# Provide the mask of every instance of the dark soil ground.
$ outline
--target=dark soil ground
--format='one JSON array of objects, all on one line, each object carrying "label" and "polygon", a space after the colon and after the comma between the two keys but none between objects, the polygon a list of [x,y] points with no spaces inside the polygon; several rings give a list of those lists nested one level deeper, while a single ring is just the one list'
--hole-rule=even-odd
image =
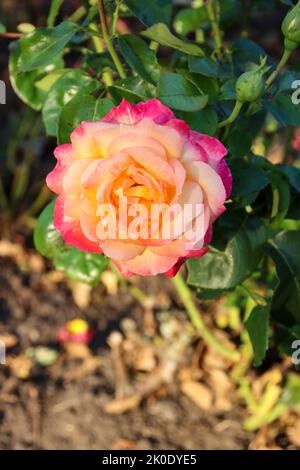
[{"label": "dark soil ground", "polygon": [[[125,293],[114,296],[105,295],[103,285],[94,291],[91,305],[83,312],[76,306],[66,285],[61,282],[51,293],[41,287],[40,274],[22,272],[9,258],[0,258],[0,333],[11,333],[19,337],[19,342],[10,352],[11,357],[18,356],[28,346],[41,344],[46,345],[55,342],[57,330],[67,321],[77,316],[89,319],[97,329],[98,333],[91,346],[93,353],[101,358],[101,365],[97,370],[78,378],[67,376],[77,368],[75,361],[56,362],[50,369],[36,368],[26,380],[15,376],[7,365],[0,365],[0,449],[115,449],[247,449],[252,437],[242,429],[243,411],[238,405],[229,412],[202,411],[179,391],[176,381],[157,395],[152,395],[133,411],[120,415],[110,415],[103,410],[103,404],[114,395],[114,374],[111,356],[106,341],[107,334],[117,326],[122,318],[129,315],[140,319],[143,311],[130,295]],[[156,279],[150,289],[164,289],[161,284],[162,279]]]}]

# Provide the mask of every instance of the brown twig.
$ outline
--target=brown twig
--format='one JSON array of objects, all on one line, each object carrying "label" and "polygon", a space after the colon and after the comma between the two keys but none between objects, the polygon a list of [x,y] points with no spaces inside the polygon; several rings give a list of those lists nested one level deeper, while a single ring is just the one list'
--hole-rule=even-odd
[{"label": "brown twig", "polygon": [[12,32],[6,32],[4,33],[0,33],[0,38],[13,39],[18,39],[22,37],[23,35],[22,33]]}]

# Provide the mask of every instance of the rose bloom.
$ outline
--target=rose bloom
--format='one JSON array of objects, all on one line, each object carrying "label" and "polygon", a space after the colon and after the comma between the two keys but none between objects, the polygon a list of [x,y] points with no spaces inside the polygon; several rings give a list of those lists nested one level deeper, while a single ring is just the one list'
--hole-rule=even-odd
[{"label": "rose bloom", "polygon": [[[224,146],[214,138],[191,130],[185,122],[176,118],[171,110],[155,98],[133,106],[124,100],[98,122],[84,122],[71,133],[71,143],[58,146],[54,153],[58,163],[47,178],[47,186],[58,195],[54,212],[54,225],[62,235],[66,243],[87,252],[102,253],[111,258],[123,275],[155,275],[161,273],[174,276],[184,261],[192,257],[200,257],[205,254],[212,235],[212,224],[225,210],[224,204],[231,192],[231,175],[224,158],[227,152]],[[135,219],[137,203],[149,210],[154,204],[161,204],[166,208],[175,204],[180,208],[191,207],[197,209],[188,212],[178,230],[178,223],[175,231],[176,216],[164,219],[161,214],[154,220],[151,210],[141,213],[139,219],[139,230],[134,230],[132,224]],[[107,226],[121,228],[117,237],[107,230]],[[200,219],[201,229],[191,238],[190,233]],[[125,218],[120,205],[126,201],[129,216]],[[153,232],[146,232],[152,222],[157,223]],[[109,207],[104,214],[102,205]],[[170,232],[169,239],[163,235]]]}]

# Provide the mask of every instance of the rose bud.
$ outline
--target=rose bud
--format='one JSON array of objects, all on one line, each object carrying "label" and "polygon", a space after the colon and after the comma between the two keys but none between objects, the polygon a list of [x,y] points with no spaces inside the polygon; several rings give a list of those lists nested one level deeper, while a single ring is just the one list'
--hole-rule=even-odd
[{"label": "rose bud", "polygon": [[282,24],[282,31],[285,37],[285,43],[284,41],[285,48],[289,51],[293,51],[300,43],[300,0],[299,0],[297,4],[289,11],[284,20]]},{"label": "rose bud", "polygon": [[257,101],[256,100],[263,94],[265,85],[264,81],[263,76],[270,68],[264,64],[266,64],[266,57],[261,62],[261,64],[254,69],[246,72],[241,75],[238,79],[236,83],[236,89],[237,99],[240,103]]}]

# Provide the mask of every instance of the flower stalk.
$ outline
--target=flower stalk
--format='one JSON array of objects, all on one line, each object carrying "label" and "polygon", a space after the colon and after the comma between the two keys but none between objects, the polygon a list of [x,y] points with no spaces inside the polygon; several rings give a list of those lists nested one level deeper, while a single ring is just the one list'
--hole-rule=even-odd
[{"label": "flower stalk", "polygon": [[108,30],[106,17],[104,5],[104,1],[103,0],[99,0],[98,3],[100,20],[101,24],[101,28],[104,42],[105,42],[108,52],[109,52],[118,72],[119,75],[121,79],[125,79],[126,78],[126,74],[123,66],[116,52],[110,39],[110,36]]},{"label": "flower stalk", "polygon": [[266,81],[266,87],[269,87],[273,82],[279,74],[285,65],[288,60],[290,56],[292,51],[285,48],[284,52],[279,63],[278,64],[276,68]]},{"label": "flower stalk", "polygon": [[[219,25],[218,14],[218,12],[216,15],[216,12],[214,8],[214,0],[207,0],[206,5],[206,7],[209,19],[210,20],[213,33],[214,37],[215,47],[215,51],[218,58],[221,58],[222,52],[222,37]],[[219,8],[219,5],[216,6]]]},{"label": "flower stalk", "polygon": [[199,332],[205,342],[219,352],[222,356],[235,362],[239,360],[240,356],[239,352],[229,348],[223,345],[211,332],[207,327],[204,322],[197,307],[196,307],[191,290],[190,290],[182,276],[178,273],[172,280],[173,283],[190,319],[191,323],[195,329],[195,330]]},{"label": "flower stalk", "polygon": [[234,122],[238,116],[243,104],[243,103],[237,100],[230,116],[226,119],[220,123],[219,122],[218,128],[221,128],[230,124]]}]

